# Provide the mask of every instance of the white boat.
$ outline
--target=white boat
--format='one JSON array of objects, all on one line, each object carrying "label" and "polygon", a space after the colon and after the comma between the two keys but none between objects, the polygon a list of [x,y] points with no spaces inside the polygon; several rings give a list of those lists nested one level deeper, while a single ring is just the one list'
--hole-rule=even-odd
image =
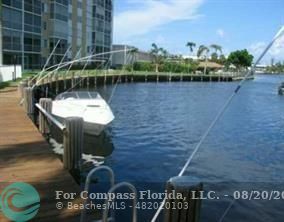
[{"label": "white boat", "polygon": [[82,91],[78,91],[74,92],[65,92],[58,95],[55,99],[52,104],[52,114],[62,120],[69,117],[82,117],[84,121],[84,132],[90,134],[96,135],[100,135],[107,125],[109,124],[114,120],[114,116],[109,106],[106,102],[100,95],[100,94],[96,92]]}]

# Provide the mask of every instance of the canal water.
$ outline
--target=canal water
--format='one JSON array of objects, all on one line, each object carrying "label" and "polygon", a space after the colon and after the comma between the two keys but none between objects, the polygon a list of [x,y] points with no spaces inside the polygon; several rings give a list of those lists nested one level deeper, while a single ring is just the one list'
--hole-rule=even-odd
[{"label": "canal water", "polygon": [[[275,75],[258,75],[255,79],[246,82],[225,113],[199,150],[185,174],[194,180],[202,180],[205,192],[214,191],[220,196],[220,200],[202,200],[201,221],[228,221],[283,221],[284,215],[284,192],[279,200],[260,200],[267,199],[265,195],[259,198],[258,193],[253,193],[251,200],[237,200],[232,203],[232,196],[238,197],[239,191],[284,191],[284,97],[277,94],[277,88],[284,77]],[[119,84],[115,91],[110,105],[116,118],[107,131],[113,147],[106,158],[104,164],[111,167],[114,171],[118,182],[127,181],[135,184],[138,190],[150,190],[154,192],[162,192],[166,181],[178,174],[203,134],[220,109],[236,87],[237,82],[173,82],[171,83],[147,83]],[[139,221],[150,221],[156,210],[139,210]],[[107,101],[112,91],[114,86],[106,86],[98,90]],[[129,221],[129,215],[121,211],[119,221]],[[225,216],[224,213],[231,203],[233,204]],[[240,199],[248,199],[245,193]],[[277,192],[272,195],[279,197]],[[92,146],[87,149],[92,151]]]}]

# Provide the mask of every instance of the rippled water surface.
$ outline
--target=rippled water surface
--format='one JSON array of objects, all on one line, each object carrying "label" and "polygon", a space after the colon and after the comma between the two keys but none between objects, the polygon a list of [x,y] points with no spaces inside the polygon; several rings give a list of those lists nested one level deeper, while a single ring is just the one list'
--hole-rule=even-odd
[{"label": "rippled water surface", "polygon": [[[133,183],[140,189],[153,189],[154,183],[160,183],[161,188],[169,178],[177,175],[201,137],[224,103],[233,91],[237,83],[223,82],[218,83],[196,82],[176,82],[174,83],[147,83],[121,84],[117,86],[111,103],[111,107],[116,117],[109,130],[114,149],[111,155],[107,157],[105,164],[110,166],[115,172],[117,181],[129,181]],[[205,190],[218,189],[225,193],[237,189],[255,188],[284,189],[284,96],[277,96],[277,88],[281,81],[284,81],[283,77],[258,75],[255,80],[246,82],[241,91],[235,98],[221,119],[200,148],[185,174],[203,181]],[[283,221],[284,215],[284,201],[236,201],[225,217],[223,221]],[[203,201],[201,217],[202,221],[219,221],[230,202],[230,197],[216,201]],[[149,221],[155,211],[139,212],[139,221]],[[113,86],[108,86],[98,91],[107,99],[111,93]],[[149,186],[144,182],[153,183]]]}]

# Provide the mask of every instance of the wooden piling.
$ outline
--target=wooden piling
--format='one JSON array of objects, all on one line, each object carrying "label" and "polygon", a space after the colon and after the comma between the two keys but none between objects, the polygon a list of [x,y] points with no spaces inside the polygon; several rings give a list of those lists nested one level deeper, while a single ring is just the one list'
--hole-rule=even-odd
[{"label": "wooden piling", "polygon": [[32,87],[25,87],[24,90],[24,107],[27,114],[30,115],[34,113],[34,100],[33,91]]},{"label": "wooden piling", "polygon": [[56,94],[57,95],[59,91],[59,84],[58,77],[58,73],[56,73],[55,78]]},{"label": "wooden piling", "polygon": [[64,86],[63,85],[64,89],[65,91],[66,89],[66,73],[63,74],[63,78]]},{"label": "wooden piling", "polygon": [[53,82],[52,78],[52,74],[49,74],[48,77],[48,82],[50,86],[51,90],[52,88],[52,80]]},{"label": "wooden piling", "polygon": [[80,88],[84,87],[84,84],[85,78],[81,76],[78,77],[79,85]]},{"label": "wooden piling", "polygon": [[106,85],[107,79],[106,74],[104,77],[104,87]]},{"label": "wooden piling", "polygon": [[[164,222],[198,222],[200,217],[201,201],[200,196],[203,189],[203,184],[196,179],[191,178],[193,177],[181,176],[183,177],[174,177],[169,180],[167,184],[167,193],[171,193],[175,192],[176,196],[172,199],[166,199],[165,205],[164,210],[165,208],[164,215]],[[183,198],[181,199],[177,198],[180,193]]]},{"label": "wooden piling", "polygon": [[[39,112],[39,131],[44,135],[46,135],[50,133],[50,130],[49,125],[47,119],[44,114],[41,113],[43,112]],[[52,109],[52,100],[48,98],[41,98],[39,102],[40,106],[44,109],[47,111],[45,112],[51,113]]]},{"label": "wooden piling", "polygon": [[90,81],[89,70],[87,73],[87,88],[89,91]]},{"label": "wooden piling", "polygon": [[24,88],[28,86],[28,85],[27,81],[23,81],[19,83],[18,88],[18,92],[20,96],[21,99],[25,98],[24,97]]},{"label": "wooden piling", "polygon": [[74,76],[74,72],[72,72],[71,82],[71,86],[72,90],[75,85],[75,81],[74,83],[75,79]]},{"label": "wooden piling", "polygon": [[65,169],[71,170],[75,169],[79,169],[82,156],[83,144],[83,119],[78,117],[68,117],[70,118],[66,118],[65,123],[66,130],[64,132],[64,142],[63,140],[64,147],[63,164]]}]

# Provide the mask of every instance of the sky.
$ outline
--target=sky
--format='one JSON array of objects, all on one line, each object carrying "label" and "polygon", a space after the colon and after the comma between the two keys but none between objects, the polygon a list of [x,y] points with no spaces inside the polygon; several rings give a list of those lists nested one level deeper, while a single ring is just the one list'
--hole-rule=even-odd
[{"label": "sky", "polygon": [[[156,43],[160,47],[167,49],[170,53],[188,55],[190,54],[189,49],[185,46],[188,41],[195,42],[198,46],[202,44],[205,45],[217,44],[222,46],[224,54],[227,55],[232,51],[240,49],[247,49],[256,57],[261,53],[277,32],[284,24],[284,0],[114,0],[114,44],[127,44],[132,45],[142,50],[150,50],[152,43]],[[284,61],[284,34],[274,45],[265,57],[261,63],[269,64],[272,58],[276,61]]]}]

